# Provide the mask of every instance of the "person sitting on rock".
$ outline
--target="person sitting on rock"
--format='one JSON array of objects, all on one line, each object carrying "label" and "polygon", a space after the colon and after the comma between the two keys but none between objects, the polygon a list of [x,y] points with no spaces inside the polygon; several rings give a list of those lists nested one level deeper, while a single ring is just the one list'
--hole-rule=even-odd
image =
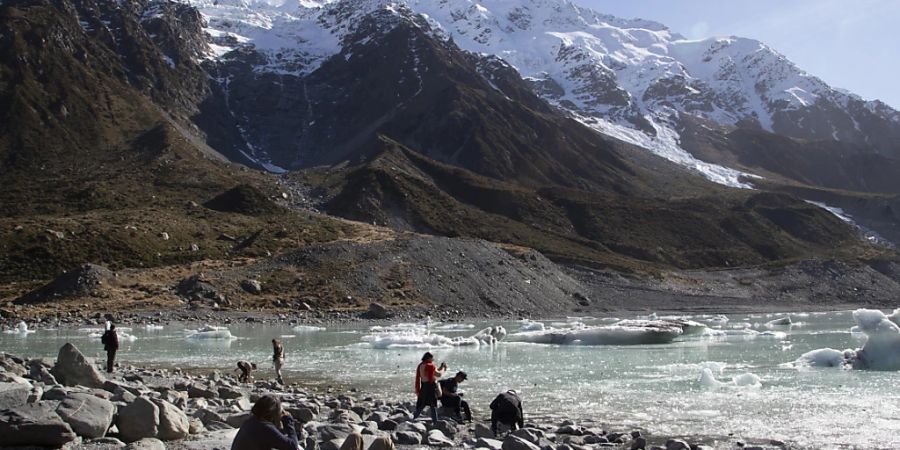
[{"label": "person sitting on rock", "polygon": [[444,373],[447,368],[446,363],[442,363],[440,368],[436,368],[433,361],[433,356],[429,351],[423,355],[421,363],[417,367],[415,381],[415,390],[417,394],[417,402],[413,420],[417,419],[426,406],[431,407],[431,415],[433,424],[437,425],[437,401],[439,396],[438,392],[439,388],[437,381]]},{"label": "person sitting on rock", "polygon": [[445,407],[453,409],[454,413],[454,419],[461,424],[463,421],[462,411],[465,413],[465,420],[472,422],[472,417],[471,410],[468,403],[461,398],[463,394],[458,392],[458,385],[467,379],[467,373],[460,371],[452,378],[440,381],[442,395],[440,398],[441,404]]},{"label": "person sitting on rock", "polygon": [[252,374],[251,376],[252,371],[257,369],[257,364],[242,360],[237,362],[237,366],[241,373],[239,377],[239,382],[244,383],[251,383],[253,380]]},{"label": "person sitting on rock", "polygon": [[111,323],[109,327],[104,333],[101,338],[101,341],[107,354],[107,372],[112,374],[115,361],[116,353],[119,347],[119,342],[115,325]]},{"label": "person sitting on rock", "polygon": [[282,368],[284,364],[284,347],[282,343],[276,339],[272,339],[273,351],[273,363],[275,371],[276,377],[276,381],[280,384],[284,384],[282,373]]},{"label": "person sitting on rock", "polygon": [[232,443],[231,450],[267,450],[271,449],[284,450],[300,450],[296,428],[292,416],[283,410],[281,400],[273,395],[263,395],[254,405],[251,410],[251,415],[239,429]]},{"label": "person sitting on rock", "polygon": [[522,403],[516,391],[512,390],[500,394],[491,402],[490,407],[492,411],[491,418],[491,429],[496,437],[498,430],[498,424],[503,424],[513,430],[520,428],[524,428],[524,416]]}]

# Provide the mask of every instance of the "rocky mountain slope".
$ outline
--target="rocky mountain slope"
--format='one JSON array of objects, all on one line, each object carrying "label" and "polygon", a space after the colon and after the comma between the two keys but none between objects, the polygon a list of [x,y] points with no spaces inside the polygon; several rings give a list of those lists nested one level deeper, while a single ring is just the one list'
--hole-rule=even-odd
[{"label": "rocky mountain slope", "polygon": [[[184,265],[207,259],[219,268],[246,257],[261,262],[311,245],[361,239],[363,247],[391,251],[392,232],[315,213],[310,206],[343,217],[412,232],[483,239],[507,246],[534,248],[559,263],[654,274],[675,268],[714,268],[787,262],[821,257],[868,261],[894,257],[890,250],[859,240],[858,231],[835,215],[795,196],[808,190],[860,188],[858,178],[816,178],[818,172],[789,171],[760,157],[744,139],[693,155],[677,145],[689,122],[654,110],[603,75],[597,61],[578,71],[578,45],[566,46],[558,74],[600,80],[576,88],[572,81],[536,77],[524,63],[545,64],[542,44],[524,45],[528,38],[564,39],[574,26],[625,36],[615,29],[647,29],[676,45],[678,36],[653,23],[609,18],[556,1],[521,1],[522,11],[506,11],[507,2],[486,2],[474,10],[487,22],[459,31],[476,13],[434,1],[219,1],[8,0],[0,4],[0,20],[8,31],[0,35],[0,174],[0,252],[0,271],[5,295],[17,295],[64,270],[88,261],[119,268],[170,267],[181,276]],[[720,136],[737,136],[743,119],[723,119],[715,133],[694,133],[692,142],[707,143]],[[726,187],[763,183],[748,172],[761,172],[776,193]],[[531,56],[504,50],[514,34]],[[492,29],[497,10],[503,12],[505,29]],[[777,136],[756,125],[754,132],[774,141]],[[698,114],[696,131],[715,117]],[[549,282],[556,295],[573,289]],[[474,42],[496,50],[479,53]],[[893,157],[886,152],[875,155],[885,162]],[[877,188],[892,186],[887,175]],[[622,48],[637,51],[637,40]],[[847,141],[846,149],[865,145]]]}]

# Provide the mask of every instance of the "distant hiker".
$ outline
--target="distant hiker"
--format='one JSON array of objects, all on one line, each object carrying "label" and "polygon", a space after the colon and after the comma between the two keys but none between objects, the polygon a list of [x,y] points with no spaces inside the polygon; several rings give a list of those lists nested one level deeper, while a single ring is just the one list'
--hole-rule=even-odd
[{"label": "distant hiker", "polygon": [[431,415],[433,423],[437,425],[437,401],[440,396],[439,390],[440,388],[436,380],[442,376],[447,368],[446,363],[442,363],[440,367],[436,368],[433,361],[433,356],[430,352],[426,352],[416,370],[415,385],[415,390],[417,394],[417,402],[413,420],[417,419],[426,406],[431,407]]},{"label": "distant hiker", "polygon": [[298,436],[292,416],[284,411],[280,399],[271,395],[263,395],[254,405],[251,410],[251,415],[241,426],[232,443],[231,450],[267,450],[271,449],[284,450],[300,450]]},{"label": "distant hiker", "polygon": [[108,328],[101,337],[101,341],[107,354],[107,372],[112,374],[115,361],[116,353],[119,347],[119,342],[115,325],[111,323]]},{"label": "distant hiker", "polygon": [[241,373],[239,377],[239,382],[244,383],[248,383],[252,382],[253,378],[251,374],[253,370],[257,370],[257,366],[255,363],[251,363],[247,361],[242,360],[237,362],[237,366]]},{"label": "distant hiker", "polygon": [[272,339],[273,351],[273,363],[276,375],[276,379],[279,384],[284,384],[282,374],[282,369],[284,362],[284,347],[282,343],[276,339]]},{"label": "distant hiker", "polygon": [[496,437],[498,428],[498,423],[504,424],[513,430],[517,428],[524,428],[524,415],[521,401],[517,393],[513,390],[508,391],[500,394],[491,402],[490,407],[492,411],[491,418],[491,429]]},{"label": "distant hiker", "polygon": [[467,379],[467,373],[460,371],[452,378],[440,381],[441,390],[442,394],[440,398],[441,404],[445,407],[450,408],[454,410],[454,419],[461,423],[463,420],[462,412],[465,412],[465,420],[472,422],[472,414],[468,403],[461,398],[463,394],[458,392],[458,385]]}]

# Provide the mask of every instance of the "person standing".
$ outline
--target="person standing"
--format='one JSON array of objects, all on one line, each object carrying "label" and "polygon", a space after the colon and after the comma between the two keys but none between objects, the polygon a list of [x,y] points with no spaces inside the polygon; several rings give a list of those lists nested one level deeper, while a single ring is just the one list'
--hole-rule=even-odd
[{"label": "person standing", "polygon": [[423,355],[421,363],[417,366],[415,381],[415,390],[417,394],[417,402],[413,420],[417,419],[426,406],[431,407],[431,415],[433,423],[437,425],[437,402],[439,395],[439,386],[437,381],[444,373],[447,368],[446,363],[442,363],[440,367],[436,368],[433,360],[433,356],[429,351]]},{"label": "person standing", "polygon": [[490,407],[492,411],[491,418],[491,429],[496,437],[498,428],[498,423],[502,423],[513,430],[517,428],[524,428],[524,416],[522,403],[517,393],[513,390],[508,391],[500,394],[491,402]]},{"label": "person standing", "polygon": [[458,392],[458,385],[467,379],[467,373],[460,371],[452,378],[444,380],[440,380],[441,390],[442,394],[440,398],[441,404],[445,407],[450,408],[454,410],[454,419],[458,422],[463,423],[463,411],[465,414],[465,420],[472,422],[472,417],[471,410],[468,403],[462,399],[462,393]]},{"label": "person standing", "polygon": [[119,342],[115,325],[111,324],[101,337],[101,341],[107,354],[107,372],[112,374],[115,361],[116,353],[119,347]]},{"label": "person standing", "polygon": [[284,364],[284,347],[282,343],[276,339],[272,339],[273,351],[273,363],[276,375],[276,379],[279,384],[284,384],[282,373],[282,368]]},{"label": "person standing", "polygon": [[231,450],[299,450],[300,446],[294,421],[292,416],[283,410],[281,399],[272,395],[263,395],[254,405],[251,410],[251,416],[243,423],[235,436],[231,446]]}]

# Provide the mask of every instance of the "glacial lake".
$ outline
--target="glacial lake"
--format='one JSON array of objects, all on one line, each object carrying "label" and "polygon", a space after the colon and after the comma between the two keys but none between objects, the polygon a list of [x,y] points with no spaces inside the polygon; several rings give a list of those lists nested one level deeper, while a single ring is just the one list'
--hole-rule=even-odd
[{"label": "glacial lake", "polygon": [[[523,326],[521,322],[480,322],[400,326],[377,333],[378,342],[373,349],[370,326],[328,326],[325,330],[245,323],[228,325],[234,340],[186,338],[188,325],[171,324],[157,330],[135,325],[121,341],[120,362],[171,367],[232,370],[240,358],[260,363],[257,379],[272,377],[271,338],[281,338],[286,346],[286,380],[321,386],[355,386],[365,393],[413,400],[413,373],[425,349],[450,366],[450,373],[464,369],[470,378],[460,386],[478,418],[489,417],[488,403],[502,390],[517,389],[523,400],[527,421],[555,422],[564,417],[618,431],[645,427],[652,435],[700,437],[719,448],[729,448],[733,441],[748,439],[774,439],[794,444],[795,448],[900,448],[900,371],[851,370],[837,367],[807,367],[791,364],[806,352],[822,348],[855,349],[862,346],[867,336],[849,331],[855,325],[852,312],[732,315],[725,320],[709,316],[682,316],[709,325],[711,332],[697,336],[683,336],[668,344],[587,346],[508,342],[468,347],[444,346],[447,338],[471,336],[484,327],[500,325],[513,334]],[[0,350],[28,357],[54,357],[62,343],[71,342],[89,356],[103,357],[97,329],[38,329],[31,333],[0,333]],[[613,323],[614,318],[566,318],[524,325],[533,328],[568,329]],[[774,327],[766,323],[789,315],[794,325]],[[701,381],[704,369],[708,369],[706,380]]]}]

